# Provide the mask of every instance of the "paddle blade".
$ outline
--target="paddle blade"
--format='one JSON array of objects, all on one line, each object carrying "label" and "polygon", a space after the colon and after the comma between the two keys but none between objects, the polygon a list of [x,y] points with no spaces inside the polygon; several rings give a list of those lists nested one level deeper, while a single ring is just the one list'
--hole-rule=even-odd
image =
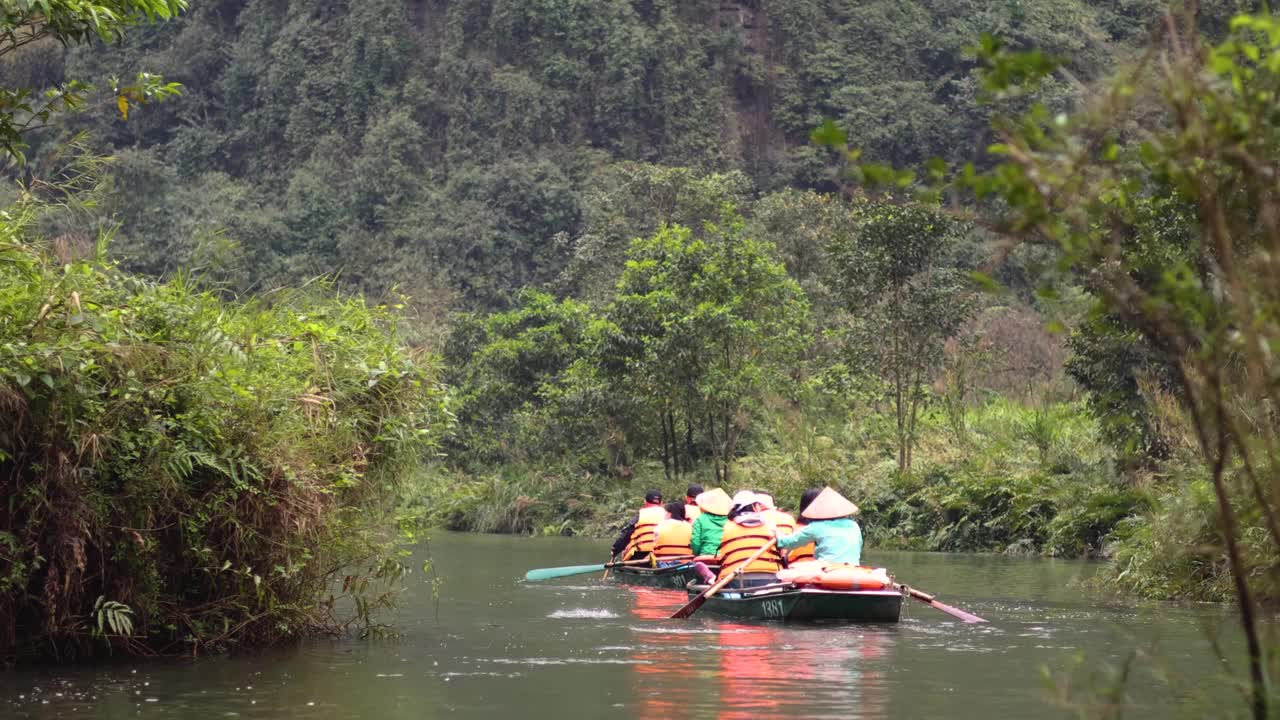
[{"label": "paddle blade", "polygon": [[961,620],[967,623],[984,623],[989,622],[982,618],[949,605],[934,600],[928,603],[937,609]]},{"label": "paddle blade", "polygon": [[987,623],[985,619],[951,606],[947,605],[936,600],[933,596],[913,588],[902,586],[896,586],[900,589],[905,588],[910,596],[926,604],[967,623]]},{"label": "paddle blade", "polygon": [[708,597],[708,593],[703,593],[693,599],[670,616],[671,619],[685,619],[691,616],[704,604]]},{"label": "paddle blade", "polygon": [[528,581],[539,581],[562,577],[594,572],[605,569],[605,564],[595,564],[591,565],[570,566],[560,567],[535,569],[527,572],[525,578]]}]

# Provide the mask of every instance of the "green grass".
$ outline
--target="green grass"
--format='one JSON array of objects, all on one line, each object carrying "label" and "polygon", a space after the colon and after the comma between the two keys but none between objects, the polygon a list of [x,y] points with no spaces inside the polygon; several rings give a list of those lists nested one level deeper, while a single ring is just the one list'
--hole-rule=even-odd
[{"label": "green grass", "polygon": [[[1078,402],[1031,407],[995,398],[969,412],[963,438],[939,411],[924,414],[913,474],[905,477],[896,471],[890,418],[868,411],[844,418],[776,414],[756,437],[753,451],[736,462],[729,491],[744,487],[771,492],[781,506],[794,508],[803,489],[831,483],[862,507],[860,518],[870,546],[927,550],[1025,552],[1067,556],[1100,555],[1113,529],[1140,510],[1140,497],[1113,472],[1113,456],[1102,441],[1096,425]],[[607,535],[635,510],[645,489],[660,487],[669,498],[682,497],[687,482],[708,482],[709,470],[668,482],[659,464],[635,466],[629,479],[589,474],[573,467],[506,466],[472,475],[440,465],[427,468],[419,478],[418,501],[436,523],[454,529],[486,532]]]}]

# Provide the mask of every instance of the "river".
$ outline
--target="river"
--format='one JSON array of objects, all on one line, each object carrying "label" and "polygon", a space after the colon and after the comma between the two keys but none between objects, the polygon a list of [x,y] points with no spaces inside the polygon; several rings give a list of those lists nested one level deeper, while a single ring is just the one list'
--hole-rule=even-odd
[{"label": "river", "polygon": [[595,573],[535,584],[520,580],[529,568],[599,562],[607,545],[601,541],[437,533],[428,548],[442,582],[434,599],[428,575],[414,574],[394,622],[401,635],[393,640],[323,639],[262,653],[195,660],[118,661],[82,667],[28,668],[0,674],[0,718],[369,718],[373,720],[504,717],[525,720],[584,718],[764,718],[778,716],[849,718],[977,718],[1075,717],[1074,703],[1102,703],[1110,671],[1138,650],[1123,691],[1126,718],[1195,716],[1232,699],[1208,638],[1219,629],[1233,648],[1230,613],[1218,606],[1131,605],[1100,601],[1079,583],[1097,570],[1091,563],[1038,558],[867,551],[866,562],[891,568],[897,577],[990,620],[989,625],[964,625],[916,601],[906,604],[900,624],[792,626],[732,622],[701,614],[681,622],[665,618],[686,600],[682,593],[607,584]]}]

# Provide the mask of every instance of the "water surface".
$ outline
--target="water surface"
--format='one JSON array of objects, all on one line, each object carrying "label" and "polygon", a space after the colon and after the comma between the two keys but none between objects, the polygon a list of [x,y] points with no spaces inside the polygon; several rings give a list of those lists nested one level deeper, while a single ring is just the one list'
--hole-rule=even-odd
[{"label": "water surface", "polygon": [[909,601],[900,624],[789,626],[728,621],[700,613],[686,622],[665,619],[686,600],[681,593],[608,584],[595,573],[530,585],[519,580],[529,568],[600,562],[606,543],[579,539],[439,534],[428,546],[443,582],[436,601],[425,576],[414,575],[395,622],[402,635],[397,640],[317,640],[267,653],[196,660],[128,661],[88,667],[25,669],[0,675],[0,718],[346,718],[399,719],[516,717],[529,720],[592,717],[698,718],[705,717],[975,718],[1072,717],[1074,703],[1101,703],[1108,668],[1120,666],[1137,649],[1123,694],[1128,718],[1200,715],[1206,707],[1231,699],[1208,638],[1221,627],[1231,652],[1231,618],[1220,606],[1125,605],[1080,586],[1097,568],[1083,561],[869,551],[865,561],[890,568],[899,578],[993,621],[988,625],[964,625],[924,605]]}]

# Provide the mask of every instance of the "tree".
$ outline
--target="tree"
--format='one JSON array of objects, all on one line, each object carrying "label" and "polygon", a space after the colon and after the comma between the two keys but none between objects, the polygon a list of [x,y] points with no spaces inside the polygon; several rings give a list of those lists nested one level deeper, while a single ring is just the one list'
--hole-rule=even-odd
[{"label": "tree", "polygon": [[811,304],[816,319],[832,317],[837,314],[839,303],[828,284],[830,280],[828,246],[836,238],[845,238],[856,226],[860,206],[835,195],[818,193],[810,190],[788,189],[761,197],[752,204],[748,228],[749,234],[774,244],[790,275],[800,284]]},{"label": "tree", "polygon": [[940,211],[923,205],[882,202],[868,207],[858,228],[846,237],[837,236],[829,249],[832,258],[833,282],[849,316],[846,350],[852,366],[884,382],[884,394],[892,401],[896,423],[897,462],[900,472],[910,473],[919,411],[927,396],[927,384],[941,368],[946,341],[956,334],[974,310],[973,296],[965,276],[947,265],[948,253],[966,229]]},{"label": "tree", "polygon": [[[186,8],[186,0],[52,0],[44,2],[28,2],[24,0],[6,5],[0,20],[0,58],[42,41],[54,40],[64,45],[86,44],[97,38],[107,42],[119,39],[126,29],[143,21],[172,18]],[[0,146],[8,156],[22,162],[27,145],[24,138],[27,133],[47,126],[54,114],[83,107],[86,94],[91,88],[83,82],[72,80],[38,93],[33,88],[0,88]],[[110,81],[114,101],[122,118],[127,119],[131,107],[178,92],[176,85],[165,83],[157,76],[142,72],[134,85],[125,85],[115,78]]]},{"label": "tree", "polygon": [[741,220],[733,220],[726,226],[708,226],[707,239],[695,239],[690,229],[677,225],[662,226],[654,235],[633,241],[616,299],[605,314],[620,329],[628,379],[647,394],[661,430],[664,462],[678,462],[676,412],[680,411],[686,424],[686,451],[695,429],[711,449],[718,483],[729,483],[731,463],[764,395],[782,390],[791,379],[789,371],[808,343],[808,301],[774,254],[774,248],[745,234]]},{"label": "tree", "polygon": [[701,173],[691,168],[624,162],[606,166],[593,174],[581,194],[582,222],[579,232],[572,240],[571,254],[560,278],[560,286],[582,299],[606,304],[611,297],[632,239],[652,235],[662,223],[683,225],[700,238],[706,224],[720,221],[726,207],[743,207],[753,189],[750,178],[741,172]]},{"label": "tree", "polygon": [[481,316],[466,316],[457,324],[445,348],[445,359],[452,371],[449,381],[455,388],[456,415],[461,423],[456,446],[468,459],[486,461],[513,456],[534,457],[549,448],[521,446],[517,439],[525,428],[540,423],[547,396],[584,353],[584,335],[592,319],[588,307],[571,299],[560,301],[543,292],[527,290],[519,295],[515,309]]},{"label": "tree", "polygon": [[[1217,532],[1232,582],[1247,650],[1251,714],[1259,720],[1272,716],[1275,649],[1264,646],[1269,634],[1259,619],[1258,596],[1275,599],[1280,571],[1280,392],[1280,284],[1276,283],[1280,227],[1275,178],[1280,177],[1280,122],[1274,108],[1280,86],[1280,20],[1273,15],[1237,16],[1225,41],[1205,46],[1194,12],[1163,17],[1161,41],[1150,51],[1154,58],[1119,75],[1079,112],[1056,118],[1038,106],[1028,116],[1000,124],[1004,162],[987,175],[966,171],[961,182],[982,197],[995,195],[1009,204],[1008,227],[1017,238],[1045,239],[1060,248],[1068,265],[1090,275],[1102,311],[1135,333],[1169,368],[1215,501]],[[993,93],[1019,92],[1055,68],[1042,57],[1005,51],[997,42],[987,42],[983,60],[991,66],[988,84]],[[1150,218],[1174,216],[1177,207],[1189,208],[1182,243],[1162,244]],[[1142,246],[1176,248],[1157,263],[1148,262]],[[1121,126],[1142,142],[1125,146]]]}]

